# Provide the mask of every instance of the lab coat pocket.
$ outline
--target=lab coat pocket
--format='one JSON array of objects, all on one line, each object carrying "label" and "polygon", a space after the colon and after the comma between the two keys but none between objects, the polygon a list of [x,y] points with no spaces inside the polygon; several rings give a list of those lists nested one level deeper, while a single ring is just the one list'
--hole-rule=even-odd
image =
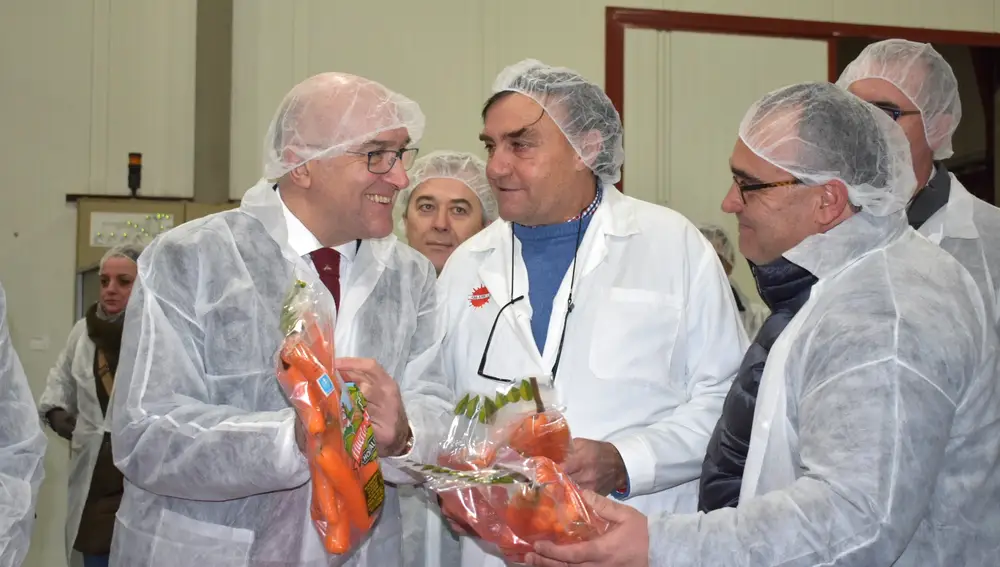
[{"label": "lab coat pocket", "polygon": [[649,290],[621,288],[611,288],[607,299],[598,310],[589,358],[591,367],[596,377],[604,379],[635,379],[662,382],[669,373],[672,355],[681,317],[681,303],[677,297]]},{"label": "lab coat pocket", "polygon": [[251,548],[254,540],[254,533],[250,530],[233,528],[192,519],[169,510],[163,510],[152,548],[150,566],[161,566],[182,565],[222,567],[248,567]]}]

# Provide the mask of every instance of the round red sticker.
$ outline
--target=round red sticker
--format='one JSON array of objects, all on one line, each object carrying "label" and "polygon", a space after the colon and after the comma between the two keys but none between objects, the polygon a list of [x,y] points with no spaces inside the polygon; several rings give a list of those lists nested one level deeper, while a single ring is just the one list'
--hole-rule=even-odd
[{"label": "round red sticker", "polygon": [[481,286],[474,289],[471,296],[469,298],[470,304],[475,308],[481,308],[489,302],[490,296],[488,289],[484,286]]}]

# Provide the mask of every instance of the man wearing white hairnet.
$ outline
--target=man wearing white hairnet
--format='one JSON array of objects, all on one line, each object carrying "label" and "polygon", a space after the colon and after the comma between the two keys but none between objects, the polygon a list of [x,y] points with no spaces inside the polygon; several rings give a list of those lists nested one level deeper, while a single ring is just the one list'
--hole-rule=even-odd
[{"label": "man wearing white hairnet", "polygon": [[748,336],[753,339],[770,313],[767,307],[757,302],[752,302],[748,296],[743,292],[732,278],[732,272],[735,266],[736,254],[732,242],[724,229],[717,225],[703,225],[698,227],[713,246],[728,277],[733,294],[746,331]]},{"label": "man wearing white hairnet", "polygon": [[38,492],[44,477],[43,461],[47,443],[23,367],[13,346],[7,322],[6,295],[0,285],[0,567],[20,567],[28,552],[34,523]]},{"label": "man wearing white hairnet", "polygon": [[283,299],[296,277],[329,290],[338,309],[335,338],[338,357],[337,368],[365,392],[386,480],[399,483],[409,477],[392,468],[393,457],[429,458],[452,400],[441,371],[439,331],[435,321],[435,273],[430,262],[392,236],[392,198],[409,181],[406,174],[425,123],[417,104],[365,78],[326,72],[305,80],[290,91],[277,111],[264,142],[264,179],[245,193],[240,208],[184,224],[156,239],[139,260],[139,275],[127,313],[112,415],[114,460],[127,479],[112,546],[112,565],[251,567],[354,565],[400,565],[400,514],[395,489],[387,485],[383,509],[370,537],[346,557],[328,556],[310,519],[310,471],[296,438],[297,418],[275,380],[275,356],[283,337],[279,327]]},{"label": "man wearing white hairnet", "polygon": [[776,90],[753,105],[744,118],[730,162],[735,180],[723,202],[723,209],[738,216],[741,253],[761,266],[784,260],[814,277],[805,301],[770,348],[759,389],[738,505],[701,514],[646,517],[590,494],[598,513],[615,523],[607,535],[579,546],[538,545],[534,565],[697,566],[741,566],[936,567],[996,565],[1000,544],[1000,470],[997,466],[1000,411],[996,378],[996,336],[974,281],[952,257],[908,227],[904,209],[916,185],[905,136],[886,114],[830,83],[807,83]]},{"label": "man wearing white hairnet", "polygon": [[408,244],[431,260],[439,274],[456,247],[497,219],[497,204],[486,178],[485,163],[471,152],[437,151],[417,160],[410,174],[410,186],[402,191],[396,201],[400,219]]},{"label": "man wearing white hairnet", "polygon": [[918,190],[907,209],[910,225],[954,256],[970,273],[976,281],[985,302],[1000,330],[1000,210],[972,195],[940,161],[952,156],[952,139],[962,115],[957,80],[949,64],[931,45],[895,39],[872,43],[846,68],[838,81],[839,85],[883,110],[901,126],[909,141]]},{"label": "man wearing white hairnet", "polygon": [[[622,195],[615,187],[624,158],[621,120],[604,91],[575,72],[527,59],[502,71],[484,108],[481,138],[488,154],[487,175],[497,198],[501,219],[466,242],[453,255],[440,278],[446,334],[444,345],[446,371],[457,381],[456,391],[491,394],[531,375],[554,388],[555,403],[563,408],[574,439],[563,469],[582,487],[612,495],[647,513],[695,511],[698,478],[707,443],[747,342],[729,285],[712,248],[693,224],[674,211]],[[501,564],[480,541],[463,542],[463,565],[481,567]]]}]

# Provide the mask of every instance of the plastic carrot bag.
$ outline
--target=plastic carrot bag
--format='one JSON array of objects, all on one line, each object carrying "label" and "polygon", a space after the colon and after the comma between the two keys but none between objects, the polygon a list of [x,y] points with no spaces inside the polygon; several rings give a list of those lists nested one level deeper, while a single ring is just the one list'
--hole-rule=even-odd
[{"label": "plastic carrot bag", "polygon": [[281,327],[284,338],[278,354],[277,373],[279,384],[301,420],[306,439],[306,454],[312,474],[311,518],[329,553],[344,554],[359,544],[372,528],[384,502],[385,490],[372,427],[366,408],[366,400],[355,384],[343,381],[334,368],[335,353],[334,338],[336,311],[332,296],[324,289],[296,280],[287,296],[282,310]]},{"label": "plastic carrot bag", "polygon": [[461,470],[476,470],[491,467],[505,451],[513,451],[522,457],[547,457],[558,463],[562,463],[568,454],[571,438],[569,427],[560,408],[552,404],[554,397],[552,390],[540,385],[536,378],[527,378],[511,386],[498,389],[494,395],[466,394],[458,403],[449,433],[439,447],[438,465]]},{"label": "plastic carrot bag", "polygon": [[481,539],[493,545],[508,559],[521,562],[537,541],[551,541],[562,544],[585,541],[607,532],[608,522],[596,514],[583,498],[578,486],[550,459],[541,456],[525,459],[513,458],[514,453],[507,452],[492,468],[470,471],[462,471],[435,465],[414,465],[408,469],[416,477],[422,479],[425,487],[439,496],[445,515],[462,521]]}]

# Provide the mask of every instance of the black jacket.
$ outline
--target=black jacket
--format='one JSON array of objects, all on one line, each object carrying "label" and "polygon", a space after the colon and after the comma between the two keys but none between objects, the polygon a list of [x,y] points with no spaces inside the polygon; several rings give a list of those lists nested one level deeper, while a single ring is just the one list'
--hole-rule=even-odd
[{"label": "black jacket", "polygon": [[781,258],[773,263],[759,266],[751,265],[760,295],[771,311],[743,358],[737,375],[725,400],[722,414],[709,441],[700,479],[699,496],[699,510],[705,512],[725,507],[734,507],[738,504],[740,489],[748,451],[758,388],[767,357],[772,346],[786,326],[808,299],[811,288],[817,279],[806,270]]}]

